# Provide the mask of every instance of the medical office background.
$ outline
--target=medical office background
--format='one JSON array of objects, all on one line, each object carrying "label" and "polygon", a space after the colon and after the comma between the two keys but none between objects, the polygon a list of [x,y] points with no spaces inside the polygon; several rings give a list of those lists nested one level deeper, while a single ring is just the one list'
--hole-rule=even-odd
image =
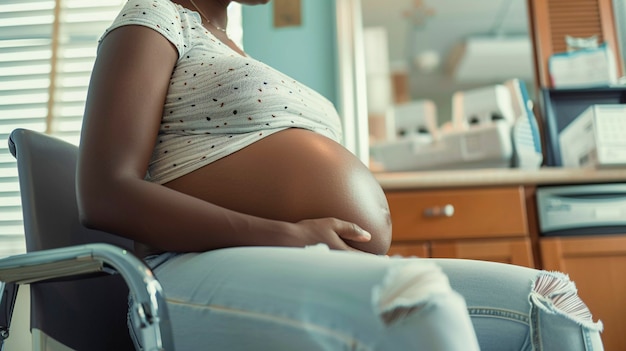
[{"label": "medical office background", "polygon": [[[525,82],[531,97],[535,98],[538,93],[534,70],[526,0],[384,0],[300,0],[301,20],[294,25],[276,26],[273,5],[249,7],[231,6],[230,36],[252,56],[273,66],[315,89],[335,103],[344,118],[348,147],[365,162],[369,162],[368,115],[378,106],[367,101],[367,92],[362,85],[376,81],[381,72],[390,78],[395,93],[386,96],[388,104],[421,99],[430,99],[437,107],[437,124],[441,126],[450,121],[452,114],[451,98],[454,92],[497,84],[511,78],[517,78]],[[14,160],[7,148],[7,137],[14,128],[27,128],[47,132],[77,144],[89,75],[95,56],[95,46],[99,36],[124,4],[126,0],[0,0],[0,257],[25,252],[17,172]],[[497,52],[472,59],[487,61],[489,69],[482,71],[461,72],[450,66],[451,54],[462,44],[476,37],[507,41],[515,48],[514,52]],[[364,29],[381,29],[385,36],[380,45],[385,48],[383,58],[384,66],[373,70],[364,65],[366,49],[350,39],[364,39]],[[22,289],[13,325],[23,333],[14,333],[8,346],[9,350],[30,350],[30,341],[26,332],[28,323],[27,289]],[[614,12],[619,53],[626,51],[626,0],[613,0]],[[369,60],[381,60],[379,54]],[[623,68],[624,60],[617,63]]]}]

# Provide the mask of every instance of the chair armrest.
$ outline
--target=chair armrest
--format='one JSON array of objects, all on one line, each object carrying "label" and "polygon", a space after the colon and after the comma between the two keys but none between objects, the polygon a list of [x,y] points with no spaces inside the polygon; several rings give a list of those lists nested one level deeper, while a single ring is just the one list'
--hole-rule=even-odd
[{"label": "chair armrest", "polygon": [[0,282],[23,284],[63,278],[80,276],[88,273],[101,272],[120,275],[126,283],[134,302],[132,312],[138,314],[140,337],[143,344],[144,350],[173,350],[173,343],[170,322],[161,285],[152,273],[149,267],[134,255],[126,250],[110,244],[96,243],[55,249],[43,250],[4,258],[0,260]]}]

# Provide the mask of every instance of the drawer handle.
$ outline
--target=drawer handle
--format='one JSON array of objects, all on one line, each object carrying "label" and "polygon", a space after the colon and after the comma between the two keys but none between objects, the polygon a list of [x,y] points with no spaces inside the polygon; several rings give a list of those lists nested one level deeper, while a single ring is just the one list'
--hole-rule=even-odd
[{"label": "drawer handle", "polygon": [[424,209],[423,213],[425,217],[430,217],[428,218],[437,217],[452,217],[454,214],[455,210],[453,205],[449,204],[442,206],[437,206]]}]

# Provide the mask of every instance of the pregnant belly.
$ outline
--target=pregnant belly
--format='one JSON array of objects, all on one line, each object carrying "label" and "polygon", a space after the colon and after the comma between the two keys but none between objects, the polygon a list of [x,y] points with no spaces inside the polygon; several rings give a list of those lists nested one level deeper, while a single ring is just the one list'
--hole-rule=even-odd
[{"label": "pregnant belly", "polygon": [[391,237],[391,224],[387,202],[382,189],[367,167],[341,145],[323,136],[301,129],[289,129],[269,136],[231,155],[166,184],[166,186],[224,207],[241,212],[266,218],[295,222],[305,219],[331,217],[353,222],[372,233],[372,241],[366,244],[350,243],[354,247],[379,254],[387,251]]}]

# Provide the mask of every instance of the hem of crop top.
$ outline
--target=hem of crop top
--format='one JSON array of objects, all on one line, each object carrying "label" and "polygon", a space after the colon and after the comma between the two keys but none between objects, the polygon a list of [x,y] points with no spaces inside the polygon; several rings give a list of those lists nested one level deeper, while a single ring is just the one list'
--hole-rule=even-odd
[{"label": "hem of crop top", "polygon": [[[261,140],[278,132],[290,129],[290,127],[286,127],[273,130],[264,130],[261,136],[257,131],[238,135],[234,137],[242,137],[235,143],[230,142],[228,148],[224,148],[216,152],[211,153],[210,156],[201,156],[203,152],[212,150],[210,143],[207,143],[205,147],[197,151],[195,156],[196,160],[186,162],[179,167],[173,168],[169,171],[163,171],[157,172],[161,176],[157,177],[152,177],[149,171],[145,180],[161,185],[169,182],[193,172],[194,171],[225,157],[229,156]],[[306,129],[314,132],[314,130]],[[197,136],[202,138],[202,135]]]}]

